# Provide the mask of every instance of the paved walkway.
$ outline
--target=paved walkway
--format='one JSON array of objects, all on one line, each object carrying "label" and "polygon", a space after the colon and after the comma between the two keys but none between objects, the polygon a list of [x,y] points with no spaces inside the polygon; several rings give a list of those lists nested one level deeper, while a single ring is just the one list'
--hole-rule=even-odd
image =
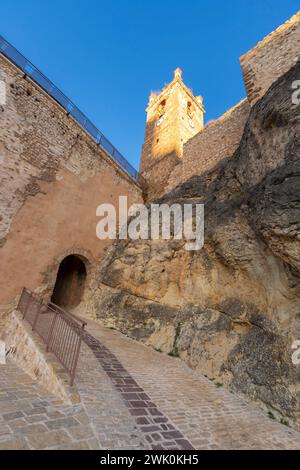
[{"label": "paved walkway", "polygon": [[[178,429],[184,438],[188,442],[196,449],[300,449],[300,433],[293,430],[269,418],[256,406],[247,402],[223,388],[219,388],[204,377],[188,368],[182,361],[165,355],[123,336],[118,332],[103,328],[94,322],[89,322],[87,330],[113,353],[114,353],[138,385],[156,406],[159,411]],[[141,404],[139,409],[144,410],[145,406]]]},{"label": "paved walkway", "polygon": [[150,448],[145,435],[139,432],[134,419],[130,414],[122,398],[100,365],[89,347],[83,343],[76,378],[76,386],[82,402],[78,405],[64,405],[54,396],[47,392],[10,360],[6,364],[0,366],[0,450],[7,449],[97,449],[133,449]]},{"label": "paved walkway", "polygon": [[126,449],[130,450],[148,448],[146,437],[138,428],[136,422],[129,412],[121,395],[115,388],[108,376],[89,347],[83,343],[82,346],[76,379],[76,385],[82,400],[83,407],[89,419],[90,424],[93,429],[97,439],[97,449]]},{"label": "paved walkway", "polygon": [[257,408],[222,388],[217,388],[214,384],[190,369],[180,360],[166,356],[125,337],[116,331],[105,329],[93,322],[89,322],[80,358],[76,383],[82,400],[80,405],[72,406],[61,405],[53,395],[49,394],[11,362],[0,368],[0,449],[193,449],[300,449],[300,434],[272,420]]},{"label": "paved walkway", "polygon": [[180,450],[194,449],[191,444],[171,421],[167,416],[162,413],[144,390],[138,384],[113,353],[94,337],[90,333],[85,333],[84,340],[93,352],[98,362],[106,373],[114,388],[114,390],[122,400],[122,405],[126,407],[127,414],[129,414],[132,422],[136,425],[139,435],[144,437],[145,441],[143,447],[159,450],[167,449]]},{"label": "paved walkway", "polygon": [[89,419],[81,404],[72,406],[59,404],[56,397],[48,393],[12,362],[8,361],[6,365],[0,365],[0,450],[8,449],[91,449],[97,442],[95,434],[89,423]]}]

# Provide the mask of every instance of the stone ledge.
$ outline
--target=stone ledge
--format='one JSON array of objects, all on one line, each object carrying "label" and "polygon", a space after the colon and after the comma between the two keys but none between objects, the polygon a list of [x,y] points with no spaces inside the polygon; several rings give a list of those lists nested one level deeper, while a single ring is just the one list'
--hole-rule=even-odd
[{"label": "stone ledge", "polygon": [[76,386],[69,386],[69,376],[52,353],[46,352],[44,344],[37,334],[33,332],[29,324],[23,320],[22,315],[16,310],[14,310],[1,335],[2,340],[6,341],[6,346],[11,349],[9,356],[23,370],[31,377],[36,380],[47,390],[57,396],[59,400],[67,404],[73,404],[80,403],[80,398]]}]

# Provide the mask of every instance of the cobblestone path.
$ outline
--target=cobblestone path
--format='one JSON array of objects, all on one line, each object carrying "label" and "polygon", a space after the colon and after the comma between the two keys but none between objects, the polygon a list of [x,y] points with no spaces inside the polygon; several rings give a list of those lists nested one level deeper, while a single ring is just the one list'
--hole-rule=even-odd
[{"label": "cobblestone path", "polygon": [[47,392],[10,360],[6,364],[0,366],[0,450],[9,449],[61,449],[137,449],[150,448],[143,433],[139,432],[135,420],[130,414],[122,398],[100,365],[89,347],[83,344],[81,351],[76,380],[76,386],[82,402],[77,405],[64,405],[54,396]]},{"label": "cobblestone path", "polygon": [[[167,356],[128,338],[115,331],[103,328],[94,322],[89,322],[88,331],[115,355],[135,383],[131,385],[138,388],[138,394],[142,390],[166,419],[178,429],[186,441],[192,444],[195,449],[300,449],[300,434],[270,418],[257,407],[225,389],[218,387],[203,376],[187,367],[187,365],[178,359]],[[124,398],[131,409],[131,413],[139,418],[139,414],[149,422],[149,411],[142,400],[131,407],[130,398],[126,397],[127,390],[123,389],[120,381],[120,392],[125,394]],[[108,360],[107,371],[112,377],[114,381],[122,380],[123,369],[119,375],[117,368],[109,368],[109,358]],[[152,431],[147,432],[145,427],[146,434],[154,447],[156,443]],[[100,362],[104,360],[99,356]],[[154,434],[161,432],[156,430]]]},{"label": "cobblestone path", "polygon": [[102,344],[90,334],[85,333],[84,340],[91,349],[114,386],[122,398],[131,416],[133,417],[140,432],[145,435],[146,442],[150,444],[147,447],[158,450],[167,449],[179,450],[184,449],[193,449],[191,443],[186,440],[184,436],[157,407],[156,405],[138,384],[111,351]]},{"label": "cobblestone path", "polygon": [[106,329],[93,322],[89,322],[81,351],[76,382],[81,401],[79,405],[63,405],[52,395],[48,393],[10,361],[0,367],[0,449],[186,449],[300,449],[300,434],[293,430],[267,417],[260,409],[222,388],[218,388],[204,377],[188,368],[183,362],[160,353],[127,338],[115,331]]},{"label": "cobblestone path", "polygon": [[12,362],[8,361],[6,365],[0,365],[0,450],[7,449],[91,449],[98,444],[95,433],[89,424],[89,420],[82,405],[59,405],[56,397],[48,393]]}]

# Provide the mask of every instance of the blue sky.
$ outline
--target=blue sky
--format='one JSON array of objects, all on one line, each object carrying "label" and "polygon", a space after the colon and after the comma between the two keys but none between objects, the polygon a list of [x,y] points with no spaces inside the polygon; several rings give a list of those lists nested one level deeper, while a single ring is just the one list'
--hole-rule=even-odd
[{"label": "blue sky", "polygon": [[50,78],[94,123],[114,144],[134,166],[138,168],[145,127],[145,111],[150,90],[159,90],[172,79],[174,69],[178,66],[182,67],[184,81],[196,95],[203,94],[206,111],[206,122],[219,116],[245,96],[245,92],[238,58],[299,9],[299,2],[290,0],[95,0],[20,0],[8,1],[0,0],[0,33]]}]

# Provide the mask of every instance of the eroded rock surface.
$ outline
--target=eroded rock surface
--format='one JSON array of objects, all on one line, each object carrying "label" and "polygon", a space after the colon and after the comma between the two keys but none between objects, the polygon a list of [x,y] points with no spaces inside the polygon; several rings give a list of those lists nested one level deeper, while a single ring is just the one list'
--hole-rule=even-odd
[{"label": "eroded rock surface", "polygon": [[205,203],[205,246],[200,252],[189,252],[184,249],[184,241],[122,241],[112,246],[101,269],[97,294],[93,299],[94,315],[102,322],[167,353],[179,356],[191,366],[219,383],[223,383],[265,404],[285,419],[300,423],[300,366],[293,365],[291,344],[299,338],[300,214],[300,108],[291,102],[292,82],[300,77],[300,62],[291,70],[274,84],[267,93],[252,109],[239,148],[232,157],[208,173],[194,177],[165,196],[161,201],[174,203],[201,202]]}]

